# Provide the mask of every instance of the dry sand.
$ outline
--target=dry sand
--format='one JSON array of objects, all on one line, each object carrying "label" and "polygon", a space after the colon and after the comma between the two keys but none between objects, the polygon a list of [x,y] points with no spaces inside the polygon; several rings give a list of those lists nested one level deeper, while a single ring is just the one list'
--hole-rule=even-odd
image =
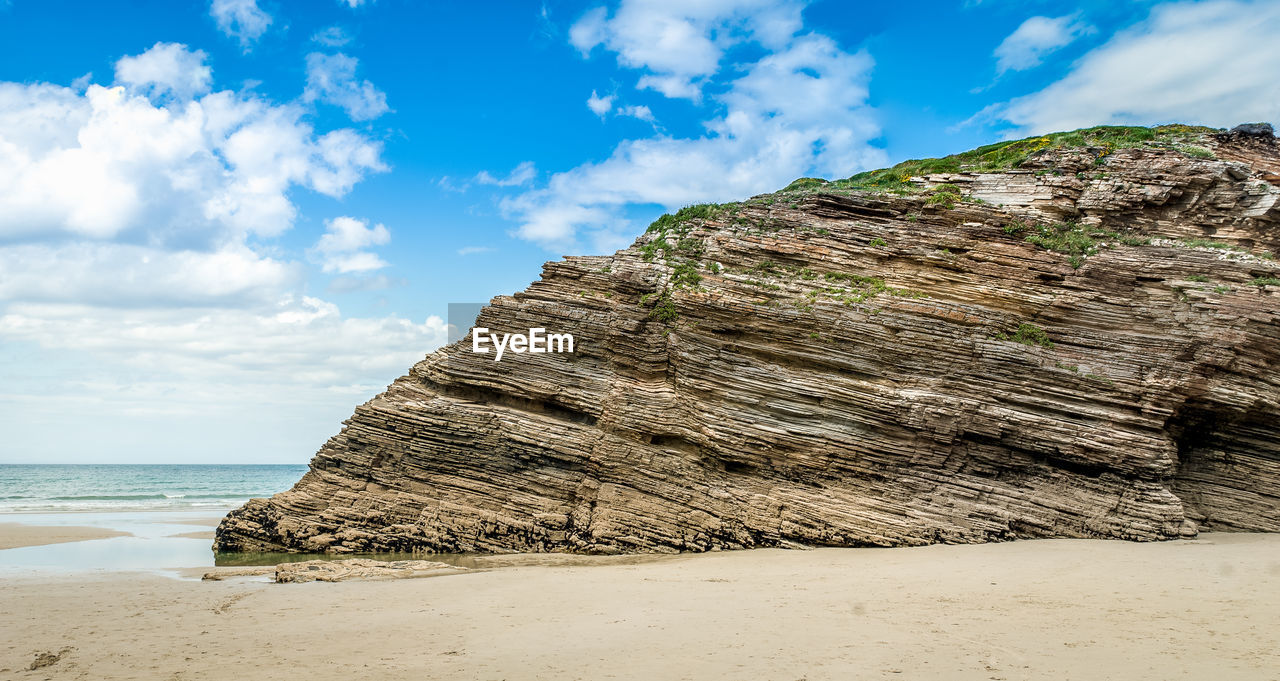
[{"label": "dry sand", "polygon": [[128,532],[117,531],[104,528],[84,526],[43,526],[14,523],[0,523],[0,550],[24,547],[83,541],[121,536],[129,536]]},{"label": "dry sand", "polygon": [[[1195,541],[1152,544],[1081,540],[1048,540],[989,545],[883,549],[768,550],[683,556],[657,560],[504,567],[429,579],[283,585],[241,579],[203,583],[142,574],[6,580],[0,583],[0,679],[214,679],[276,678],[337,679],[810,679],[1160,679],[1280,679],[1280,535],[1209,535]],[[43,652],[45,667],[24,672]]]}]

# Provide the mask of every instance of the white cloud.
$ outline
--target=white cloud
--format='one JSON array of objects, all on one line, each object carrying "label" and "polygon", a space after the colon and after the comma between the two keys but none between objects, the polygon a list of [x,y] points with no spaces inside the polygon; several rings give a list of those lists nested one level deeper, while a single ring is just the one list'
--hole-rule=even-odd
[{"label": "white cloud", "polygon": [[403,278],[384,275],[369,276],[339,276],[332,279],[327,286],[327,291],[334,293],[347,293],[363,291],[375,291],[398,287],[406,286],[409,282]]},{"label": "white cloud", "polygon": [[[344,318],[331,303],[302,295],[309,269],[276,238],[292,228],[298,210],[292,197],[307,190],[339,198],[370,173],[384,170],[380,144],[351,129],[316,131],[299,104],[280,104],[250,92],[209,91],[212,81],[203,53],[163,42],[145,53],[117,61],[117,86],[0,83],[0,323],[2,428],[9,437],[5,455],[36,461],[101,456],[92,442],[127,442],[113,453],[119,457],[179,460],[190,450],[181,443],[216,419],[227,432],[244,432],[236,425],[258,417],[263,423],[243,437],[290,447],[288,457],[301,461],[357,400],[370,395],[446,338],[441,319]],[[321,241],[336,271],[369,271],[384,264],[367,250],[390,238],[385,227],[334,221]],[[49,427],[68,403],[84,418],[78,435],[50,435]],[[384,276],[359,278],[361,290],[392,285],[399,280]],[[306,424],[290,431],[303,439],[292,445],[276,436],[284,422]],[[251,456],[281,457],[267,446]],[[183,428],[172,428],[174,414],[184,414]]]},{"label": "white cloud", "polygon": [[349,7],[354,9],[366,4],[373,4],[374,0],[338,0],[339,4],[345,4]]},{"label": "white cloud", "polygon": [[157,42],[153,47],[140,55],[122,57],[115,65],[116,82],[130,86],[141,92],[149,92],[157,94],[170,93],[179,98],[188,98],[208,91],[211,83],[211,69],[205,63],[207,56],[202,50],[191,51],[183,44]]},{"label": "white cloud", "polygon": [[225,34],[239,40],[246,53],[253,42],[262,36],[273,22],[272,17],[257,6],[256,0],[212,0],[210,12],[220,30]]},{"label": "white cloud", "polygon": [[491,252],[495,249],[491,247],[483,246],[470,246],[461,248],[456,251],[459,256],[465,256]]},{"label": "white cloud", "polygon": [[628,105],[619,108],[618,114],[624,116],[633,117],[643,121],[652,123],[655,119],[649,107],[642,105]]},{"label": "white cloud", "polygon": [[593,49],[605,41],[608,33],[608,9],[602,6],[589,10],[570,27],[569,34],[570,43],[579,49],[584,57],[588,56]]},{"label": "white cloud", "polygon": [[316,43],[330,47],[341,47],[346,45],[352,41],[352,38],[345,29],[339,26],[331,26],[313,33],[311,40]]},{"label": "white cloud", "polygon": [[616,95],[599,96],[594,89],[587,101],[588,108],[603,119],[612,111],[621,116],[633,117],[648,122],[654,122],[654,117],[649,107],[642,105],[619,105],[615,108]]},{"label": "white cloud", "polygon": [[1244,121],[1280,120],[1280,81],[1268,65],[1280,64],[1280,4],[1273,2],[1240,2],[1219,0],[1201,3],[1176,3],[1156,6],[1146,20],[1115,35],[1111,40],[1082,57],[1067,76],[1038,92],[987,108],[978,117],[1004,120],[1018,126],[1013,135],[1048,132],[1108,123],[1147,124],[1185,122],[1223,127]]},{"label": "white cloud", "polygon": [[205,247],[250,233],[271,237],[290,228],[296,212],[287,192],[299,185],[331,196],[342,196],[367,173],[386,169],[380,160],[381,145],[347,129],[317,136],[298,106],[276,105],[257,97],[222,91],[157,105],[144,96],[155,91],[148,82],[141,89],[90,85],[82,95],[68,88],[45,84],[0,83],[0,239],[57,233],[91,239],[119,239]]},{"label": "white cloud", "polygon": [[212,251],[163,249],[140,245],[113,243],[74,242],[68,243],[20,243],[0,247],[0,270],[6,274],[0,280],[0,301],[26,301],[89,304],[104,307],[185,306],[241,306],[273,302],[281,293],[301,280],[302,273],[297,265],[255,253],[242,244],[231,244]]},{"label": "white cloud", "polygon": [[481,184],[505,187],[522,186],[532,181],[538,175],[534,162],[526,161],[519,164],[504,178],[499,178],[486,171],[482,171],[474,178],[477,183]]},{"label": "white cloud", "polygon": [[385,94],[379,90],[368,80],[358,81],[355,75],[359,60],[341,53],[330,55],[319,53],[307,54],[307,83],[304,95],[305,101],[322,101],[343,108],[352,120],[361,121],[377,118],[388,111]]},{"label": "white cloud", "polygon": [[722,58],[732,46],[745,42],[756,42],[771,50],[782,49],[802,26],[801,13],[805,3],[799,0],[709,0],[694,2],[675,0],[623,0],[612,16],[602,7],[588,11],[570,29],[570,43],[586,55],[600,45],[615,53],[620,66],[644,71],[638,82],[638,87],[652,89],[672,98],[700,99],[702,84],[719,70]]},{"label": "white cloud", "polygon": [[453,193],[465,193],[469,187],[469,183],[458,184],[449,176],[442,176],[437,182],[437,184],[442,190]]},{"label": "white cloud", "polygon": [[323,272],[345,274],[370,271],[386,267],[387,263],[376,255],[363,249],[373,246],[388,244],[390,240],[390,232],[382,223],[369,227],[367,221],[344,216],[326,221],[326,231],[317,243],[313,250],[321,258]]},{"label": "white cloud", "polygon": [[995,49],[994,55],[997,59],[997,71],[1001,74],[1011,70],[1018,71],[1029,69],[1041,64],[1047,55],[1069,44],[1079,37],[1092,31],[1092,28],[1078,20],[1077,15],[1068,15],[1055,18],[1040,16],[1032,17],[1026,20]]},{"label": "white cloud", "polygon": [[613,107],[613,101],[615,97],[613,95],[599,96],[594,89],[587,101],[588,108],[594,113],[603,118]]},{"label": "white cloud", "polygon": [[[219,410],[237,410],[247,401],[256,409],[281,410],[297,400],[307,403],[331,401],[336,394],[339,413],[349,413],[352,403],[374,393],[446,339],[446,324],[435,315],[420,323],[396,317],[370,319],[343,317],[336,306],[318,298],[286,298],[270,306],[255,310],[162,308],[112,309],[73,304],[15,304],[0,316],[0,338],[91,361],[95,368],[91,373],[71,376],[63,385],[48,386],[59,401],[90,399],[92,404],[79,406],[78,411],[108,413],[127,410],[131,415],[186,413],[200,415]],[[21,408],[37,411],[39,398],[18,399]],[[319,425],[319,434],[336,430],[336,421]],[[295,456],[317,446],[319,441],[303,444]]]},{"label": "white cloud", "polygon": [[664,135],[622,141],[607,159],[553,175],[546,186],[503,200],[503,214],[519,223],[518,236],[561,251],[589,246],[598,251],[625,245],[635,234],[624,217],[628,206],[657,204],[669,210],[695,202],[735,200],[781,187],[801,175],[847,176],[862,169],[884,165],[885,154],[868,143],[880,133],[866,103],[872,59],[864,53],[847,53],[826,36],[805,33],[747,67],[742,76],[727,83],[725,93],[715,96],[724,113],[706,122],[707,135],[681,139]]}]

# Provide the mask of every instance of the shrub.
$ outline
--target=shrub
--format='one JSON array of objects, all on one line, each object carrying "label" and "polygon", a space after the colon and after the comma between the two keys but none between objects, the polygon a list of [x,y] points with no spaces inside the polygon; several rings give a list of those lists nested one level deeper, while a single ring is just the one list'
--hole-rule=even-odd
[{"label": "shrub", "polygon": [[1001,333],[996,336],[997,340],[1015,342],[1027,345],[1036,345],[1047,348],[1053,348],[1054,344],[1048,337],[1047,333],[1041,328],[1029,323],[1021,323],[1013,333]]},{"label": "shrub", "polygon": [[674,214],[663,214],[646,228],[646,233],[655,232],[661,232],[664,236],[670,229],[682,227],[696,219],[706,220],[715,218],[738,204],[696,204],[683,207]]},{"label": "shrub", "polygon": [[827,185],[828,181],[821,178],[803,177],[795,180],[786,187],[783,191],[792,191],[817,188]]},{"label": "shrub", "polygon": [[1211,128],[1182,125],[1166,125],[1149,128],[1132,126],[1100,126],[1068,132],[1061,132],[1018,140],[999,142],[947,157],[904,161],[890,168],[862,172],[845,179],[828,183],[834,188],[875,189],[889,190],[902,188],[913,177],[939,173],[976,172],[996,172],[1017,168],[1034,155],[1047,149],[1099,147],[1103,150],[1094,164],[1102,165],[1110,154],[1119,149],[1152,145],[1167,148],[1178,148],[1192,157],[1202,152],[1188,144],[1216,131]]}]

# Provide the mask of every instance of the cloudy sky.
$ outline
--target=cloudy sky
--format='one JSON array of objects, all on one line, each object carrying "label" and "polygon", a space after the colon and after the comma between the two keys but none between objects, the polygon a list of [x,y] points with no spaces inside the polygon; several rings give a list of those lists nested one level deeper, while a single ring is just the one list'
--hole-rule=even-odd
[{"label": "cloudy sky", "polygon": [[0,0],[0,433],[0,462],[304,462],[354,408],[444,341],[447,303],[480,301],[527,286],[548,258],[624,248],[659,214],[687,203],[732,200],[779,188],[798,176],[842,177],[909,158],[955,152],[1007,137],[1107,123],[1153,124],[1176,121],[1221,126],[1280,118],[1280,2],[1013,2],[1005,0],[899,3],[818,0],[648,0],[444,3],[401,0],[136,0],[130,3]]}]

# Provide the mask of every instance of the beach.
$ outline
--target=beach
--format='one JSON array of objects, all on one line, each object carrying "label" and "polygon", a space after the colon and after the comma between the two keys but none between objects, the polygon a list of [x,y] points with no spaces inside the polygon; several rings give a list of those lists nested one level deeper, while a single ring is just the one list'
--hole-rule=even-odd
[{"label": "beach", "polygon": [[199,581],[209,569],[28,571],[0,580],[0,630],[7,632],[0,650],[0,675],[20,679],[233,679],[290,675],[314,679],[388,678],[396,679],[990,679],[1275,679],[1280,659],[1280,534],[1203,534],[1197,540],[1155,543],[1090,540],[1039,540],[994,544],[885,549],[760,550],[654,557],[513,556],[493,560],[449,576],[389,581],[275,584],[260,576]]},{"label": "beach", "polygon": [[84,526],[45,526],[0,522],[0,550],[62,543],[77,542],[121,536],[128,536],[126,532],[98,527]]}]

